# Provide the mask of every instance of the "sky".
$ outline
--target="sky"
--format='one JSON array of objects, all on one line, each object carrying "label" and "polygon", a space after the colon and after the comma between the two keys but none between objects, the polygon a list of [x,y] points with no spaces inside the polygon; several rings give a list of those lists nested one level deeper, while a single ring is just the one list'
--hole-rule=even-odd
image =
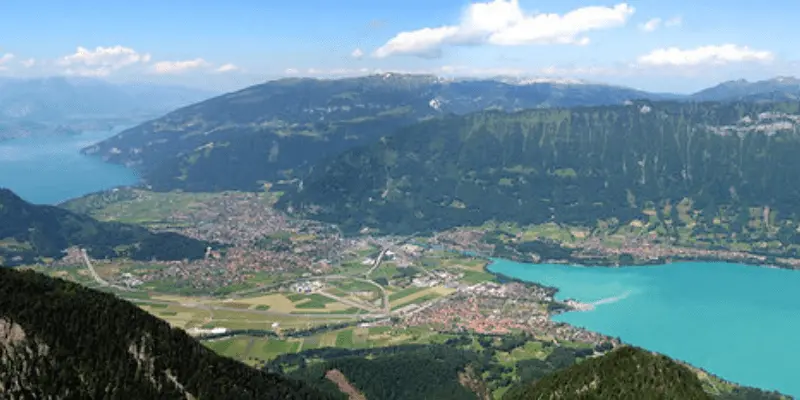
[{"label": "sky", "polygon": [[0,0],[0,77],[89,76],[116,82],[168,83],[226,91],[285,76],[307,76],[329,78],[387,72],[423,73],[454,77],[511,75],[546,78],[567,78],[628,86],[650,91],[688,93],[731,79],[755,80],[800,75],[800,49],[790,38],[800,37],[800,2],[793,0],[770,0],[767,4],[751,0],[643,0],[639,1],[579,0],[237,0],[219,1],[197,0]]}]

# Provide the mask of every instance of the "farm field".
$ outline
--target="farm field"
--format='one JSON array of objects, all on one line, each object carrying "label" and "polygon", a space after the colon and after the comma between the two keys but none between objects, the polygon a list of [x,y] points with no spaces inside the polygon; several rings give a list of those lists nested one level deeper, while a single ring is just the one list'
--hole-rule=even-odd
[{"label": "farm field", "polygon": [[[305,350],[328,347],[347,348],[374,348],[407,344],[420,344],[443,343],[455,335],[437,333],[424,326],[404,328],[397,328],[386,326],[378,327],[353,327],[326,332],[303,338],[292,338],[280,339],[263,337],[243,336],[221,339],[209,340],[202,342],[208,347],[222,355],[234,358],[251,364],[272,359],[279,355],[289,353],[295,353]],[[252,346],[246,346],[252,341]]]},{"label": "farm field", "polygon": [[392,309],[395,309],[412,304],[418,304],[437,299],[450,294],[456,291],[455,289],[446,288],[438,286],[436,287],[426,288],[422,288],[422,290],[408,290],[405,294],[403,291],[395,292],[392,296],[396,296],[393,301],[390,296],[390,305]]},{"label": "farm field", "polygon": [[[200,305],[196,306],[183,305],[173,303],[167,304],[137,303],[141,308],[175,326],[183,329],[200,328],[204,329],[219,328],[225,328],[231,330],[243,330],[247,329],[262,330],[276,330],[273,324],[277,323],[279,328],[307,329],[312,327],[334,323],[351,321],[353,318],[337,316],[328,316],[322,313],[309,316],[301,315],[288,315],[260,313],[264,310],[260,304],[254,305],[239,303],[232,303],[226,306],[232,308],[224,310],[205,308]],[[239,306],[241,311],[235,310]]]}]

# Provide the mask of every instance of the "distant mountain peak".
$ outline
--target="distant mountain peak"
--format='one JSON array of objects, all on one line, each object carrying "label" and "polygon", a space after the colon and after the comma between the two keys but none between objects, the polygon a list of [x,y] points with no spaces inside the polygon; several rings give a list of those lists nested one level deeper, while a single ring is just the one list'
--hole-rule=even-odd
[{"label": "distant mountain peak", "polygon": [[491,79],[508,84],[517,85],[526,85],[546,83],[547,84],[554,84],[575,85],[586,84],[589,82],[579,79],[555,77],[539,77],[517,76],[499,76]]},{"label": "distant mountain peak", "polygon": [[18,201],[22,201],[22,199],[15,193],[10,189],[4,187],[0,187],[0,201],[12,201],[16,202]]},{"label": "distant mountain peak", "polygon": [[418,78],[416,79],[423,78],[437,78],[437,76],[432,74],[414,74],[388,71],[381,74],[376,74],[372,76],[379,76],[385,79],[407,79],[412,78],[410,79]]},{"label": "distant mountain peak", "polygon": [[767,81],[782,84],[788,84],[795,85],[800,84],[800,79],[798,79],[792,76],[778,76]]},{"label": "distant mountain peak", "polygon": [[370,75],[363,77],[369,79],[380,79],[384,81],[401,82],[411,82],[432,83],[436,83],[444,81],[444,78],[431,74],[414,74],[388,71],[383,73]]},{"label": "distant mountain peak", "polygon": [[751,82],[745,79],[735,79],[737,80],[732,80],[724,82],[717,86],[740,86],[747,85],[751,84]]},{"label": "distant mountain peak", "polygon": [[755,81],[750,81],[743,79],[727,81],[713,87],[705,89],[690,96],[697,100],[712,101],[729,100],[760,101],[777,101],[782,100],[789,101],[795,99],[800,92],[800,79],[790,76],[778,76],[770,79]]}]

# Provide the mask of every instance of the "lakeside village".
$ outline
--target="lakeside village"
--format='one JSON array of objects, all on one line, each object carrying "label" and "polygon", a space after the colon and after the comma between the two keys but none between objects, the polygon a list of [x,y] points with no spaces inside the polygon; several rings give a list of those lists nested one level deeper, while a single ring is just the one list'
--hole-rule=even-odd
[{"label": "lakeside village", "polygon": [[[387,285],[396,291],[421,290],[443,288],[450,291],[429,300],[402,305],[384,314],[366,315],[360,318],[360,327],[385,326],[403,327],[426,326],[441,332],[473,332],[483,334],[506,334],[523,331],[539,339],[560,343],[564,341],[586,343],[594,346],[604,343],[620,344],[619,340],[563,323],[554,322],[550,317],[561,312],[589,310],[594,306],[572,300],[560,301],[554,299],[555,289],[534,284],[517,282],[501,283],[486,281],[476,283],[465,281],[467,267],[455,263],[445,267],[427,270],[420,266],[422,260],[431,251],[419,246],[406,244],[384,253],[385,262],[395,264],[398,270],[416,270],[416,274],[398,275],[390,278]],[[325,279],[330,271],[318,268],[303,273],[301,279],[273,288],[278,292],[309,295],[326,293],[332,286]],[[149,274],[135,276],[129,273],[122,273],[116,278],[117,284],[137,288],[160,274]],[[347,254],[373,246],[376,239],[360,238],[348,242],[352,247],[343,252]],[[208,329],[190,328],[190,333],[196,335],[223,334],[229,330],[221,326]],[[202,262],[166,268],[168,274],[178,271],[189,272],[188,265],[212,267],[209,259]],[[381,300],[369,291],[357,292],[348,293],[363,300],[372,300],[376,310]],[[359,263],[366,267],[377,261],[371,257],[364,257]],[[271,328],[280,328],[276,322]],[[246,281],[246,274],[242,274],[242,279]],[[100,260],[97,264],[102,265],[105,261]]]},{"label": "lakeside village", "polygon": [[[368,278],[375,266],[386,270],[380,278],[372,275],[372,281],[393,292],[420,290],[422,295],[406,304],[402,301],[395,307],[384,304],[384,313],[372,313],[369,324],[429,325],[443,331],[472,331],[480,333],[503,334],[519,330],[555,341],[576,341],[596,344],[615,340],[599,334],[552,321],[551,316],[564,311],[592,309],[591,305],[570,300],[561,302],[554,299],[555,289],[532,284],[490,282],[496,278],[484,270],[484,261],[413,244],[405,238],[363,236],[344,238],[335,227],[314,221],[290,219],[266,204],[261,194],[226,193],[218,197],[193,202],[190,206],[177,208],[157,226],[150,227],[157,231],[172,231],[202,240],[218,242],[230,246],[224,251],[209,249],[202,260],[164,262],[155,260],[129,269],[117,268],[115,260],[93,260],[96,269],[113,272],[114,276],[104,276],[110,282],[136,290],[152,291],[148,284],[167,282],[170,288],[181,287],[208,294],[219,288],[240,287],[247,292],[272,291],[300,294],[327,293],[330,283],[325,279],[333,274]],[[378,310],[381,300],[375,293],[359,293],[355,290],[348,299],[363,298],[368,308]],[[66,256],[54,265],[84,265],[79,249],[69,249]],[[265,276],[278,279],[252,284]],[[467,234],[472,243],[479,234],[472,232]],[[238,296],[238,292],[227,292],[228,296]]]},{"label": "lakeside village", "polygon": [[[550,318],[556,314],[568,311],[583,311],[593,309],[592,305],[570,300],[560,302],[553,299],[554,289],[516,282],[502,284],[491,282],[477,284],[460,286],[453,294],[422,304],[412,304],[400,308],[386,315],[363,319],[357,326],[363,328],[390,326],[397,328],[411,328],[421,326],[443,333],[453,333],[472,332],[478,334],[502,335],[524,332],[539,340],[550,341],[557,345],[562,342],[583,343],[593,346],[607,345],[616,346],[622,344],[618,338],[614,338],[564,323],[555,322]],[[311,281],[292,285],[292,290],[302,293],[317,293],[327,287],[323,281]],[[218,335],[232,332],[224,327],[204,328],[192,328],[188,332],[193,335]],[[280,323],[272,323],[272,329],[280,328]]]},{"label": "lakeside village", "polygon": [[[658,242],[656,236],[652,234],[647,237],[621,237],[617,245],[609,245],[602,237],[579,237],[574,242],[559,242],[545,238],[543,239],[571,253],[569,259],[551,258],[544,258],[537,254],[516,254],[513,258],[523,262],[559,264],[571,263],[615,266],[615,262],[622,256],[633,257],[634,265],[670,262],[680,260],[713,260],[771,266],[778,268],[800,269],[800,258],[775,257],[771,260],[764,255],[729,249],[716,249],[680,246]],[[458,228],[435,235],[429,243],[458,251],[476,251],[481,254],[493,254],[494,246],[485,242],[485,230],[470,228]],[[523,233],[517,233],[508,243],[512,246],[524,242]],[[764,265],[769,262],[776,265]]]}]

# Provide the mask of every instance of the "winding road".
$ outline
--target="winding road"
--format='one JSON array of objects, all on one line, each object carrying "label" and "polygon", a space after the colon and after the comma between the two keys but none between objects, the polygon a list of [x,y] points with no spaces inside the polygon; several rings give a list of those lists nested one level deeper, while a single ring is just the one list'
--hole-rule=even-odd
[{"label": "winding road", "polygon": [[123,291],[133,291],[129,288],[112,284],[108,282],[101,278],[94,268],[88,255],[86,249],[81,249],[81,254],[83,259],[86,266],[93,278],[99,285],[109,287]]}]

